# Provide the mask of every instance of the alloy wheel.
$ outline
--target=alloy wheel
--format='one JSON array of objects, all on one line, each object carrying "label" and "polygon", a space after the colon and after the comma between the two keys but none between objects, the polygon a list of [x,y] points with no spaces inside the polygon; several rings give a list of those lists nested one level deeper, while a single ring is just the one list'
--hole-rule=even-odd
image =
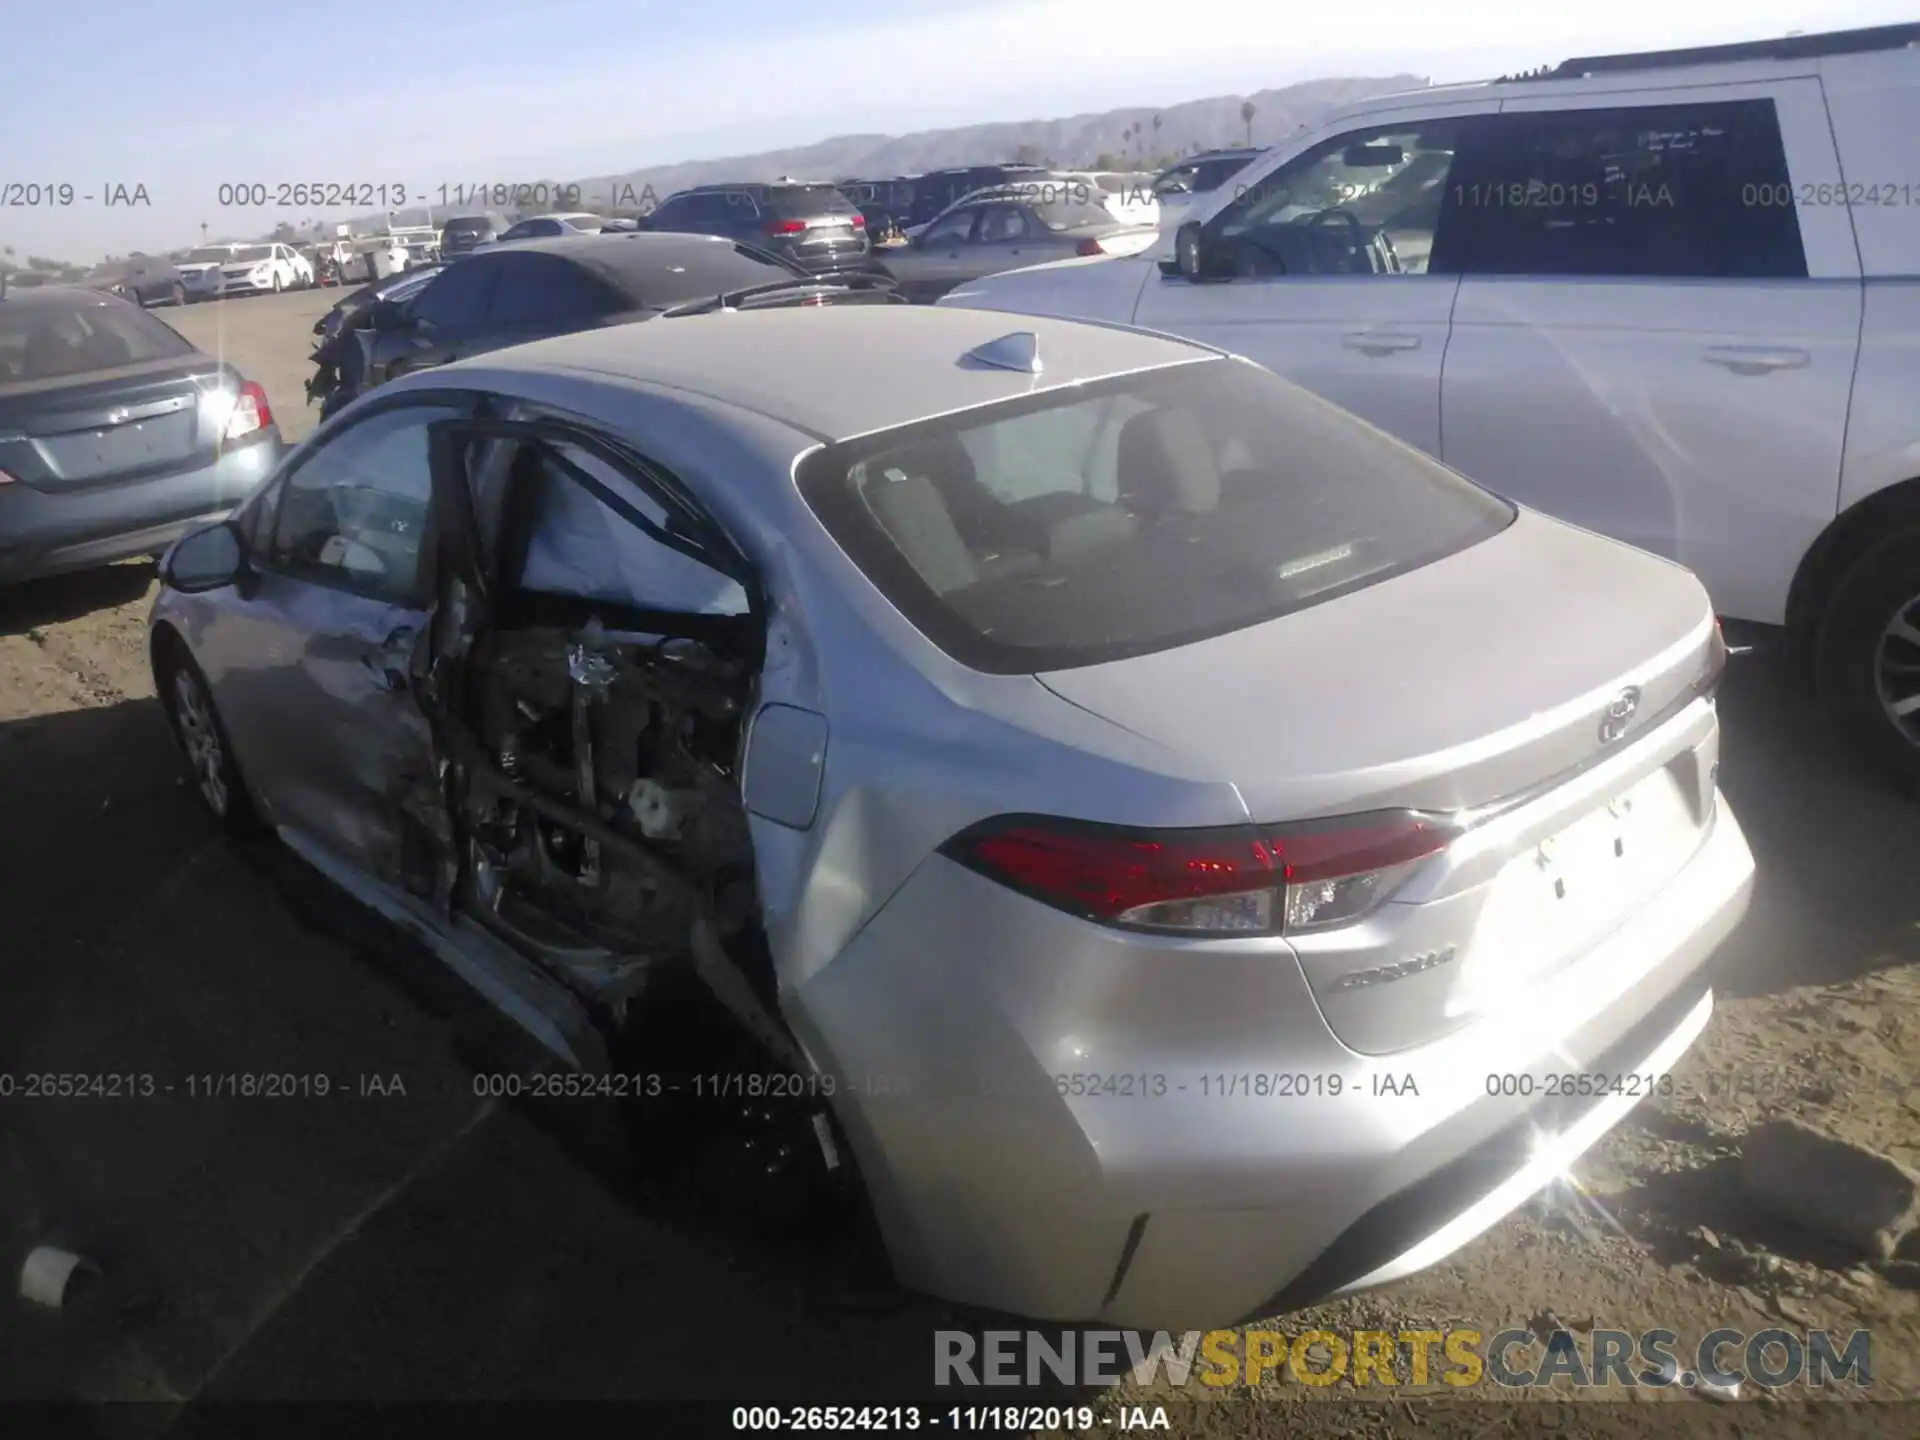
[{"label": "alloy wheel", "polygon": [[1883,629],[1875,648],[1874,677],[1876,692],[1888,720],[1909,744],[1920,746],[1920,618],[1920,594],[1904,602]]},{"label": "alloy wheel", "polygon": [[210,702],[197,678],[185,668],[175,671],[172,682],[174,715],[180,740],[195,782],[204,800],[216,816],[226,816],[230,802],[224,752]]}]

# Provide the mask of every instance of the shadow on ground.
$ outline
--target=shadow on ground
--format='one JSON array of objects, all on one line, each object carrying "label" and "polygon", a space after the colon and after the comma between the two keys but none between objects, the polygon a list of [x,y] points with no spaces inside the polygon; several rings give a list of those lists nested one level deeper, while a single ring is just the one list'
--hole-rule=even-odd
[{"label": "shadow on ground", "polygon": [[141,597],[153,581],[153,566],[144,563],[120,565],[0,587],[0,635],[16,635],[131,603]]},{"label": "shadow on ground", "polygon": [[1773,994],[1799,986],[1835,984],[1920,961],[1920,809],[1837,748],[1832,732],[1779,653],[1763,649],[1732,660],[1720,703],[1723,727],[1721,787],[1748,834],[1759,874],[1748,920],[1717,956],[1714,984],[1724,998]]}]

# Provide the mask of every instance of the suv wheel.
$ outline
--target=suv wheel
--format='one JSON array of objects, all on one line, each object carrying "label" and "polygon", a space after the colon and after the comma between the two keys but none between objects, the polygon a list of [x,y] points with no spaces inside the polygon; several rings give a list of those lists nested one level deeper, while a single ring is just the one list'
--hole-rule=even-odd
[{"label": "suv wheel", "polygon": [[1819,696],[1851,747],[1903,787],[1920,793],[1920,527],[1896,532],[1862,554],[1844,574],[1830,596],[1815,635],[1814,659]]},{"label": "suv wheel", "polygon": [[156,666],[157,689],[186,766],[188,781],[219,828],[236,837],[256,835],[265,829],[234,761],[230,742],[200,670],[177,639],[166,645]]}]

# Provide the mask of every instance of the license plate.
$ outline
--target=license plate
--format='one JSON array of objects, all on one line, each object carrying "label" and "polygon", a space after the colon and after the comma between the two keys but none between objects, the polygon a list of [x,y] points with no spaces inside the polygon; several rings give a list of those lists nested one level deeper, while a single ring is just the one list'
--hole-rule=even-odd
[{"label": "license plate", "polygon": [[1493,969],[1507,978],[1540,971],[1593,942],[1683,865],[1700,840],[1699,826],[1692,807],[1670,769],[1663,767],[1511,859],[1495,882],[1479,921],[1475,949]]},{"label": "license plate", "polygon": [[71,481],[99,478],[120,471],[135,470],[153,464],[180,459],[192,452],[197,415],[190,409],[170,415],[96,431],[51,438],[40,443],[58,476]]}]

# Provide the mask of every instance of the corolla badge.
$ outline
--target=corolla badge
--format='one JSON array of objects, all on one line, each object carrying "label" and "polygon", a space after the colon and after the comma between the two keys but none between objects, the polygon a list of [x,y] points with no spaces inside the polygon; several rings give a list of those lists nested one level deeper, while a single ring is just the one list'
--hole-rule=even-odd
[{"label": "corolla badge", "polygon": [[1626,732],[1639,706],[1642,692],[1639,686],[1629,686],[1619,693],[1609,705],[1599,725],[1599,738],[1602,745],[1611,743],[1621,738]]}]

